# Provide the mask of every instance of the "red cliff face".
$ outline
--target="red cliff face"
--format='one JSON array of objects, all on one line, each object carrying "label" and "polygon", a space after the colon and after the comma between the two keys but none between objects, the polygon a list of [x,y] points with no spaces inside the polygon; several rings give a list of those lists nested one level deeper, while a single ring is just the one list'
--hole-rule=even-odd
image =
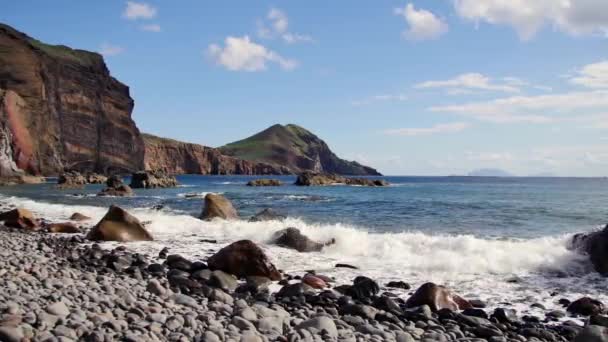
[{"label": "red cliff face", "polygon": [[5,25],[0,24],[0,127],[0,177],[16,172],[15,168],[34,174],[50,175],[59,173],[65,168],[98,172],[131,171],[143,168],[144,145],[139,131],[131,117],[133,106],[128,87],[111,77],[102,57],[98,54],[80,50],[74,50],[64,46],[53,46],[42,43]]},{"label": "red cliff face", "polygon": [[145,145],[145,157],[144,161],[146,169],[153,170],[159,170],[171,174],[217,174],[221,175],[242,174],[246,175],[285,174],[290,174],[289,170],[283,167],[277,167],[269,164],[247,161],[223,155],[217,149],[196,144],[182,142],[170,139],[162,138],[146,134],[143,134]]}]

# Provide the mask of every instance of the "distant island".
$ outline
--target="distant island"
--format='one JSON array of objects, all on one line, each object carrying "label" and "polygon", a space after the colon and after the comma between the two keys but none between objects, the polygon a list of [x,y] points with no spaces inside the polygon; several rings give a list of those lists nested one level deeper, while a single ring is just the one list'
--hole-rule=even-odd
[{"label": "distant island", "polygon": [[506,171],[500,169],[488,168],[486,169],[479,169],[472,171],[467,174],[467,176],[474,177],[512,177],[516,176]]}]

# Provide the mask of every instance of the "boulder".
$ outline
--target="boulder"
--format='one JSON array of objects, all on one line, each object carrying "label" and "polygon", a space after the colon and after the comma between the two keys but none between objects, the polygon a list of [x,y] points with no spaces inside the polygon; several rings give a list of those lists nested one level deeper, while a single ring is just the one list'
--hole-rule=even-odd
[{"label": "boulder", "polygon": [[29,210],[22,208],[17,208],[0,214],[0,221],[4,221],[4,225],[8,227],[18,228],[30,230],[35,230],[39,228],[40,224],[39,222]]},{"label": "boulder", "polygon": [[279,231],[275,232],[271,238],[271,242],[277,245],[288,248],[294,249],[300,252],[307,252],[320,251],[324,247],[335,243],[335,238],[325,243],[316,242],[301,233],[297,228],[290,227]]},{"label": "boulder", "polygon": [[266,277],[272,280],[279,280],[282,278],[280,273],[270,261],[262,249],[253,242],[249,240],[242,240],[233,243],[223,248],[208,259],[208,267],[212,270],[221,270],[227,273],[232,274],[240,278],[251,276],[259,276]]},{"label": "boulder", "polygon": [[149,241],[153,240],[152,235],[147,231],[139,220],[121,208],[116,206],[111,206],[106,214],[96,226],[94,226],[87,236],[88,240],[99,241],[118,241],[122,242],[135,241]]},{"label": "boulder", "polygon": [[54,223],[47,225],[46,229],[47,227],[48,232],[53,233],[62,233],[71,234],[80,233],[81,231],[77,226],[71,223],[67,222],[64,223]]},{"label": "boulder", "polygon": [[179,184],[174,176],[170,176],[158,171],[155,172],[151,171],[138,171],[140,172],[133,173],[131,179],[131,188],[162,188],[175,187],[179,185]]},{"label": "boulder", "polygon": [[266,208],[255,215],[249,219],[249,222],[254,222],[271,221],[276,220],[281,221],[287,218],[285,216],[278,213],[272,209],[268,208]]},{"label": "boulder", "polygon": [[453,311],[462,310],[473,307],[470,303],[457,295],[452,293],[448,288],[432,283],[426,283],[419,287],[415,293],[406,301],[406,307],[416,307],[424,305],[428,305],[432,311],[437,311],[443,309],[449,309]]},{"label": "boulder", "polygon": [[58,177],[57,183],[57,187],[61,189],[73,189],[82,188],[88,183],[86,178],[78,172],[74,171],[69,171],[62,174]]},{"label": "boulder", "polygon": [[87,216],[77,212],[73,214],[72,214],[69,219],[73,221],[86,221],[91,219],[91,218]]},{"label": "boulder", "polygon": [[608,276],[608,224],[602,230],[590,233],[585,233],[575,234],[572,239],[570,244],[570,248],[588,254],[591,261],[596,271],[604,276]]},{"label": "boulder", "polygon": [[573,314],[585,316],[588,316],[602,314],[605,312],[605,307],[603,303],[597,300],[587,297],[583,297],[573,302],[567,307],[567,311]]},{"label": "boulder", "polygon": [[128,197],[133,195],[133,192],[131,188],[127,185],[122,184],[116,187],[110,187],[103,189],[99,194],[98,192],[97,196],[107,196],[124,197]]},{"label": "boulder", "polygon": [[324,280],[317,276],[309,273],[302,278],[302,283],[306,284],[316,289],[323,289],[327,287],[328,286],[326,282]]},{"label": "boulder", "polygon": [[211,220],[215,218],[219,218],[228,220],[235,219],[239,219],[238,214],[236,210],[230,201],[225,197],[219,194],[206,194],[204,202],[204,208],[201,214],[200,218],[204,220]]},{"label": "boulder", "polygon": [[103,184],[107,182],[108,177],[105,176],[100,174],[94,173],[89,173],[85,175],[86,180],[88,184]]},{"label": "boulder", "polygon": [[282,186],[283,184],[280,180],[274,179],[259,179],[255,180],[252,180],[247,183],[247,186],[257,187],[258,186]]}]

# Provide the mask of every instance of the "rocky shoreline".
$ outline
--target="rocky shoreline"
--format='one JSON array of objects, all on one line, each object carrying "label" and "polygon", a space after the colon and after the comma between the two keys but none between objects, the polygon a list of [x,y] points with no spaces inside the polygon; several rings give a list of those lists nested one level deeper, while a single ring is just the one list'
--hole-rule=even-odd
[{"label": "rocky shoreline", "polygon": [[273,282],[262,276],[241,275],[240,279],[218,268],[218,260],[189,260],[171,253],[169,246],[155,255],[142,255],[130,252],[127,243],[111,250],[85,239],[84,235],[54,235],[0,226],[0,341],[338,341],[573,341],[580,342],[607,341],[608,318],[601,315],[605,309],[602,304],[586,298],[569,310],[583,315],[588,324],[585,328],[572,321],[556,320],[566,315],[565,311],[548,314],[545,322],[533,317],[519,317],[512,309],[498,308],[493,311],[483,310],[483,303],[464,300],[444,288],[430,284],[422,285],[406,302],[394,293],[394,287],[407,290],[410,286],[403,282],[381,285],[366,277],[357,277],[352,284],[335,284],[332,279],[311,271],[304,274],[280,274],[281,282]]}]

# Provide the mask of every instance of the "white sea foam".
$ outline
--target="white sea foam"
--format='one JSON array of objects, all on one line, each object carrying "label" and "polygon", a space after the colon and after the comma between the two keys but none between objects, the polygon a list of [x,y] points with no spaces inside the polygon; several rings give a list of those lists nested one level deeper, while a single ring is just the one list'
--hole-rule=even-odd
[{"label": "white sea foam", "polygon": [[[207,194],[214,193],[212,192],[189,192],[185,193],[181,193],[177,195],[178,197],[183,198],[194,198],[192,199],[200,198],[204,198]],[[223,194],[223,192],[218,192],[220,193],[215,193],[218,194]]]},{"label": "white sea foam", "polygon": [[[222,246],[240,239],[250,239],[262,245],[278,267],[295,274],[311,269],[336,277],[339,282],[350,282],[355,275],[365,274],[383,283],[392,280],[403,280],[418,286],[427,281],[432,281],[450,286],[466,296],[485,299],[490,306],[509,301],[522,312],[535,313],[529,306],[530,301],[540,302],[548,308],[557,307],[555,299],[566,297],[572,300],[582,295],[590,295],[608,302],[605,292],[606,281],[591,272],[586,257],[566,249],[567,236],[546,237],[526,240],[481,238],[470,235],[431,235],[420,232],[376,233],[345,224],[311,224],[294,217],[281,222],[277,221],[251,223],[246,221],[202,221],[194,217],[173,212],[134,208],[128,210],[142,221],[150,221],[147,227],[154,236],[156,241],[133,243],[128,247],[154,256],[166,245],[172,252],[195,258],[202,258]],[[21,198],[0,196],[0,200],[27,208],[49,220],[66,220],[76,210],[98,221],[105,213],[107,208],[91,206],[72,206],[39,202]],[[287,227],[296,227],[313,240],[324,241],[335,238],[337,242],[320,252],[304,254],[268,244],[273,233]],[[358,266],[359,270],[333,268],[337,262]],[[215,239],[219,244],[201,243],[201,239]],[[553,291],[559,292],[560,298],[549,295]],[[520,282],[507,282],[516,276]]]}]

